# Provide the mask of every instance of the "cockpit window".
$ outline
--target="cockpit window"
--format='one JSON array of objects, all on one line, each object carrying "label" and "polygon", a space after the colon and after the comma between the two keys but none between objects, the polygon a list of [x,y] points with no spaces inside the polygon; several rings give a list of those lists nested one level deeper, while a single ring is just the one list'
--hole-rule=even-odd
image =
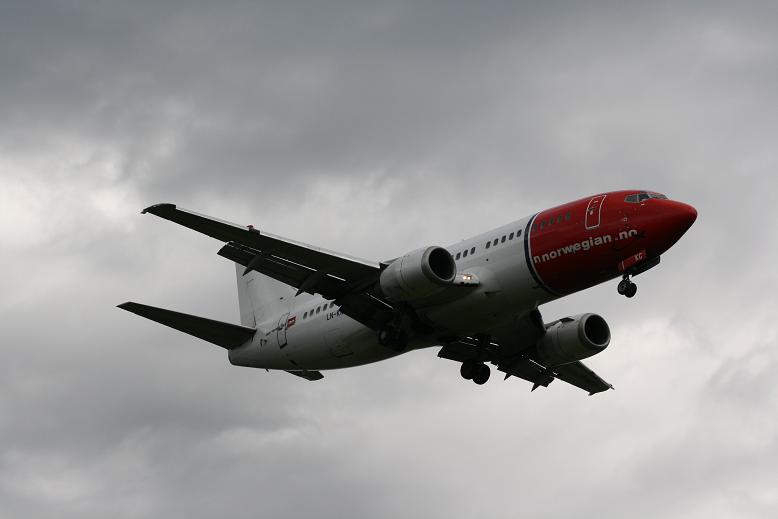
[{"label": "cockpit window", "polygon": [[641,193],[630,194],[625,197],[625,202],[632,203],[640,203],[653,198],[666,200],[667,198],[665,195],[657,193],[645,192],[639,192]]}]

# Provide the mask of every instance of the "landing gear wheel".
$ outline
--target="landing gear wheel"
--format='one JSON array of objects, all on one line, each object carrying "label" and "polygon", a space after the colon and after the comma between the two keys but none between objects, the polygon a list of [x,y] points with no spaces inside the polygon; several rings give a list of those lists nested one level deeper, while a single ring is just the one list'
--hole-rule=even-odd
[{"label": "landing gear wheel", "polygon": [[408,342],[408,335],[403,330],[396,328],[387,326],[379,330],[377,335],[378,341],[381,345],[399,352],[404,350],[407,346]]},{"label": "landing gear wheel", "polygon": [[466,361],[461,364],[460,373],[463,378],[467,380],[472,380],[475,372],[477,371],[478,364],[474,362],[470,361]]},{"label": "landing gear wheel", "polygon": [[631,281],[626,274],[623,279],[618,283],[617,290],[620,295],[624,295],[628,298],[634,297],[637,291],[637,285]]},{"label": "landing gear wheel", "polygon": [[392,340],[392,330],[388,328],[383,328],[378,331],[377,336],[378,340],[381,345],[386,347],[390,347]]},{"label": "landing gear wheel", "polygon": [[482,385],[486,383],[490,376],[490,368],[485,364],[478,364],[473,374],[473,382],[478,385]]}]

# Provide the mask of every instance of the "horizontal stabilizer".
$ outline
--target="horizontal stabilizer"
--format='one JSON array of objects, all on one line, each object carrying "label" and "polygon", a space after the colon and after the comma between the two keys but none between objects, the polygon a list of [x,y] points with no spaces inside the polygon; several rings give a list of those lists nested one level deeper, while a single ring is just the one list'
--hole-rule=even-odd
[{"label": "horizontal stabilizer", "polygon": [[133,302],[127,302],[117,306],[120,308],[201,339],[229,350],[239,347],[254,336],[256,329],[201,317]]}]

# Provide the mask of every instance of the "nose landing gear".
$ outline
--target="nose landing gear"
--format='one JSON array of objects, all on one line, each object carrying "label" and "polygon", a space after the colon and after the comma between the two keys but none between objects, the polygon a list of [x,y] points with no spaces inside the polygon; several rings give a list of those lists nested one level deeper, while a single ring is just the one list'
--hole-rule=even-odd
[{"label": "nose landing gear", "polygon": [[617,287],[617,290],[620,295],[624,295],[625,297],[630,298],[634,297],[637,291],[637,285],[629,279],[629,275],[625,274],[623,278],[619,283]]},{"label": "nose landing gear", "polygon": [[490,368],[486,364],[473,361],[466,361],[462,363],[460,371],[462,377],[467,380],[471,380],[478,385],[482,385],[486,383],[490,377]]}]

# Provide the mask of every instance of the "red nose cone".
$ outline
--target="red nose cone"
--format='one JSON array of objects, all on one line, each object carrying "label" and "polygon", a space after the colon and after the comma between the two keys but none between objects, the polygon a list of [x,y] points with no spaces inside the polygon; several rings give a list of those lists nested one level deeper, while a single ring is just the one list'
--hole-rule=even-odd
[{"label": "red nose cone", "polygon": [[673,201],[667,201],[664,205],[662,212],[662,216],[666,226],[667,231],[673,236],[673,242],[677,241],[692,225],[696,221],[697,215],[697,210],[690,205],[684,203]]},{"label": "red nose cone", "polygon": [[675,210],[677,213],[676,219],[677,219],[679,228],[682,228],[684,232],[689,229],[696,220],[698,214],[696,209],[692,206],[684,203],[676,202],[676,206]]}]

